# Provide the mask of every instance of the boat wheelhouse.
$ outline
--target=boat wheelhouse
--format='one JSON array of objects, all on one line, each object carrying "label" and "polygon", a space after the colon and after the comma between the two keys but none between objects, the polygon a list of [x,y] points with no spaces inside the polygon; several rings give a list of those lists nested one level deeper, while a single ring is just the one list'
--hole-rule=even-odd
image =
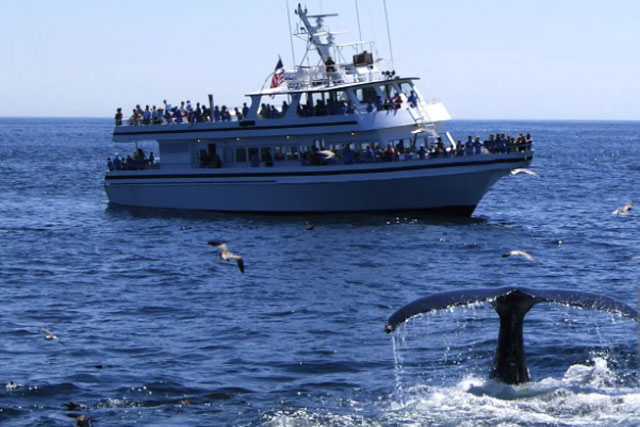
[{"label": "boat wheelhouse", "polygon": [[[384,70],[362,42],[339,45],[324,24],[324,19],[333,15],[310,15],[299,5],[296,12],[300,20],[301,36],[308,42],[307,51],[301,64],[289,70],[278,67],[272,76],[272,86],[247,94],[249,101],[242,111],[216,107],[210,94],[209,105],[137,114],[114,128],[113,141],[119,143],[157,142],[159,158],[150,164],[141,152],[124,166],[119,160],[105,175],[105,187],[110,203],[129,206],[260,213],[331,212],[421,210],[442,211],[470,215],[483,196],[495,182],[514,168],[529,166],[533,155],[530,144],[499,142],[461,147],[442,126],[451,117],[441,102],[424,98],[414,83],[418,77],[401,77],[392,70]],[[312,66],[308,58],[316,53],[319,61]],[[354,49],[353,54],[345,58],[344,49]]]}]

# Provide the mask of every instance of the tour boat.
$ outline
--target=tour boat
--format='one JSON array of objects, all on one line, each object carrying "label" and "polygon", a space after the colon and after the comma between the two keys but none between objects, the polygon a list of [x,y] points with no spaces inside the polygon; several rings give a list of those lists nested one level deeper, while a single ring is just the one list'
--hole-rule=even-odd
[{"label": "tour boat", "polygon": [[270,87],[249,93],[246,109],[220,112],[209,94],[209,118],[197,108],[159,112],[150,119],[145,113],[120,122],[117,117],[113,137],[115,143],[157,142],[156,158],[150,163],[138,149],[139,157],[126,163],[110,164],[104,183],[110,204],[138,207],[257,213],[307,213],[417,210],[469,216],[492,185],[515,168],[527,167],[532,162],[533,150],[529,144],[492,149],[486,146],[463,150],[442,126],[451,118],[442,102],[423,98],[415,84],[417,77],[403,77],[372,55],[372,42],[335,43],[335,35],[325,27],[324,20],[336,14],[311,15],[299,4],[295,12],[300,22],[294,35],[303,38],[307,44],[305,58],[299,65],[286,69],[279,63],[271,77]]}]

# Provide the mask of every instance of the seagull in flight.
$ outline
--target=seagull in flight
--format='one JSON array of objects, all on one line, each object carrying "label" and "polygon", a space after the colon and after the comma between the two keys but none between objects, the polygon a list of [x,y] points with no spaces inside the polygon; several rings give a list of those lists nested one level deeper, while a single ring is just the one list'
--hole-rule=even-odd
[{"label": "seagull in flight", "polygon": [[510,172],[511,175],[516,175],[522,173],[537,177],[540,177],[540,175],[536,172],[530,169],[526,168],[515,168],[514,170],[513,168]]},{"label": "seagull in flight", "polygon": [[43,327],[42,330],[44,332],[45,336],[44,338],[47,340],[59,340],[59,338],[58,336],[53,334],[52,332],[47,329]]},{"label": "seagull in flight", "polygon": [[612,214],[627,215],[628,215],[630,210],[631,210],[633,205],[633,201],[628,201],[628,202],[618,208],[612,212]]},{"label": "seagull in flight", "polygon": [[244,274],[244,263],[242,257],[233,253],[229,251],[225,243],[221,242],[213,241],[209,241],[208,244],[212,246],[218,247],[220,251],[219,255],[221,260],[228,262],[231,260],[235,260],[240,271]]},{"label": "seagull in flight", "polygon": [[503,259],[511,256],[521,256],[530,261],[535,261],[533,257],[528,253],[522,250],[512,250],[502,255]]}]

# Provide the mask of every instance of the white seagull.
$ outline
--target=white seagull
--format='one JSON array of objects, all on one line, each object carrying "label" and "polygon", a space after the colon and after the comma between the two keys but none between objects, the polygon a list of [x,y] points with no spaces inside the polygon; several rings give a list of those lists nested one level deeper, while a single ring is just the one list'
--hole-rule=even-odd
[{"label": "white seagull", "polygon": [[235,260],[240,271],[244,274],[244,263],[242,257],[238,255],[231,253],[228,249],[225,243],[221,242],[213,241],[209,241],[208,244],[212,246],[215,246],[219,248],[220,252],[219,256],[221,260],[228,262],[231,260]]},{"label": "white seagull", "polygon": [[502,255],[503,258],[506,258],[510,256],[521,256],[530,261],[535,261],[533,257],[528,253],[524,251],[520,250],[512,250]]},{"label": "white seagull", "polygon": [[309,230],[313,230],[315,226],[316,225],[309,223],[311,222],[306,221],[306,229]]},{"label": "white seagull", "polygon": [[633,205],[633,201],[628,201],[628,202],[618,208],[612,212],[612,214],[627,215],[628,215],[630,210],[631,210]]},{"label": "white seagull", "polygon": [[526,168],[514,168],[516,169],[512,169],[510,172],[511,175],[516,175],[520,173],[524,173],[532,176],[539,177],[541,176],[536,172],[530,169]]},{"label": "white seagull", "polygon": [[45,336],[44,338],[47,340],[58,340],[59,338],[50,331],[47,329],[43,327],[42,330],[44,332]]}]

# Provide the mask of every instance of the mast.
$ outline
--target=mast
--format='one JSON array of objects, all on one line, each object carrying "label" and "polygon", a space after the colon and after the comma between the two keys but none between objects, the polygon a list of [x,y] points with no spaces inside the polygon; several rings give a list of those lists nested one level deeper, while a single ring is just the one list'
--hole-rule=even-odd
[{"label": "mast", "polygon": [[[326,63],[329,58],[331,58],[331,54],[330,49],[331,43],[323,43],[320,36],[329,34],[326,32],[321,32],[324,17],[337,16],[336,14],[307,15],[307,9],[303,10],[301,5],[299,3],[296,12],[301,19],[309,36],[309,40],[314,46],[323,62]],[[316,25],[311,24],[309,18],[316,18]]]}]

